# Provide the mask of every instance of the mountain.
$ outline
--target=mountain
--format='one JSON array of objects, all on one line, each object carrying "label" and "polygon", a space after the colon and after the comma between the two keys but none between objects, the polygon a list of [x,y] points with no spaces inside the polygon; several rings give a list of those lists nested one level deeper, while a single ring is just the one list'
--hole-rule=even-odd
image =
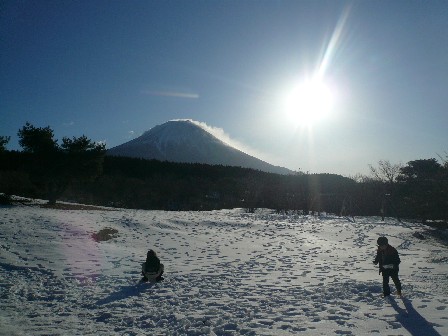
[{"label": "mountain", "polygon": [[107,151],[107,155],[151,159],[174,162],[199,163],[214,165],[237,166],[255,169],[267,172],[282,174],[290,174],[294,172],[284,167],[275,166],[245,153],[225,143],[194,122],[189,120],[173,120],[154,127],[139,137],[121,145],[112,148]]}]

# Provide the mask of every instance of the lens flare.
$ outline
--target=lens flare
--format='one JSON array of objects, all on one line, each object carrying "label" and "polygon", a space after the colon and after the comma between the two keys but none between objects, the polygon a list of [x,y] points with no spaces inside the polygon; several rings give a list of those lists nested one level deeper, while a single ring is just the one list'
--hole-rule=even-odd
[{"label": "lens flare", "polygon": [[325,118],[331,112],[334,102],[334,94],[327,84],[317,80],[307,80],[295,86],[287,96],[285,102],[286,111],[289,118],[297,124],[308,125]]},{"label": "lens flare", "polygon": [[325,44],[324,51],[317,63],[318,65],[313,71],[311,76],[305,78],[291,86],[289,91],[283,99],[284,107],[288,121],[292,123],[296,126],[304,126],[309,128],[317,122],[328,118],[335,109],[336,101],[338,97],[337,92],[334,85],[331,85],[327,73],[343,36],[344,28],[347,22],[350,10],[350,7],[346,7],[342,13],[332,33],[330,38]]}]

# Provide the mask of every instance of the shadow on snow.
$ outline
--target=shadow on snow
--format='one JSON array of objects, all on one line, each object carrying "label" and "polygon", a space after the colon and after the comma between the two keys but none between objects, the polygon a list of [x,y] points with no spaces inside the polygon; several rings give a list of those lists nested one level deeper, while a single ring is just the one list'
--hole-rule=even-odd
[{"label": "shadow on snow", "polygon": [[122,286],[119,291],[112,293],[108,296],[104,298],[97,301],[95,305],[105,305],[114,302],[122,300],[135,296],[139,296],[143,292],[154,286],[155,282],[143,282],[141,279],[137,284],[125,286]]},{"label": "shadow on snow", "polygon": [[434,329],[434,325],[437,326],[436,324],[428,322],[423,316],[416,311],[409,299],[403,298],[402,300],[404,304],[405,309],[399,306],[395,299],[391,297],[390,302],[392,306],[396,311],[398,313],[397,320],[412,336],[418,336],[422,335],[429,336],[442,336]]}]

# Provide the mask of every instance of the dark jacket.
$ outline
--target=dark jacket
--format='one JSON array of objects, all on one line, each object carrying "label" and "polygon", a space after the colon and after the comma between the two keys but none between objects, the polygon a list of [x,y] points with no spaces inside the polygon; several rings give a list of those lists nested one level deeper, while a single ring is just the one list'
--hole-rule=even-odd
[{"label": "dark jacket", "polygon": [[[383,272],[385,270],[384,266],[386,265],[393,265],[393,270],[394,270],[398,271],[401,260],[400,261],[399,255],[396,249],[390,245],[387,245],[385,250],[378,248],[376,256],[374,263],[379,265],[380,272]],[[387,266],[386,267],[386,269],[390,269]]]},{"label": "dark jacket", "polygon": [[149,273],[153,273],[158,272],[160,268],[160,263],[161,265],[159,258],[156,256],[149,256],[146,258],[145,271]]}]

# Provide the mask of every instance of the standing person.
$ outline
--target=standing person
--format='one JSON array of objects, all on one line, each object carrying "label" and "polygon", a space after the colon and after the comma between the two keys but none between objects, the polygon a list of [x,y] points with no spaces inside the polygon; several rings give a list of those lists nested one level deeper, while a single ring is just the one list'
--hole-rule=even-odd
[{"label": "standing person", "polygon": [[385,298],[391,294],[389,283],[389,278],[392,278],[397,290],[397,294],[401,297],[401,283],[398,276],[400,260],[398,252],[395,248],[388,244],[388,239],[385,237],[379,237],[377,241],[378,248],[374,264],[379,264],[379,272],[383,277],[383,294]]},{"label": "standing person", "polygon": [[142,264],[142,274],[144,277],[143,281],[148,281],[149,279],[159,281],[163,280],[162,275],[164,271],[164,266],[165,265],[161,264],[160,260],[157,256],[156,252],[150,249],[147,253],[146,262]]}]

